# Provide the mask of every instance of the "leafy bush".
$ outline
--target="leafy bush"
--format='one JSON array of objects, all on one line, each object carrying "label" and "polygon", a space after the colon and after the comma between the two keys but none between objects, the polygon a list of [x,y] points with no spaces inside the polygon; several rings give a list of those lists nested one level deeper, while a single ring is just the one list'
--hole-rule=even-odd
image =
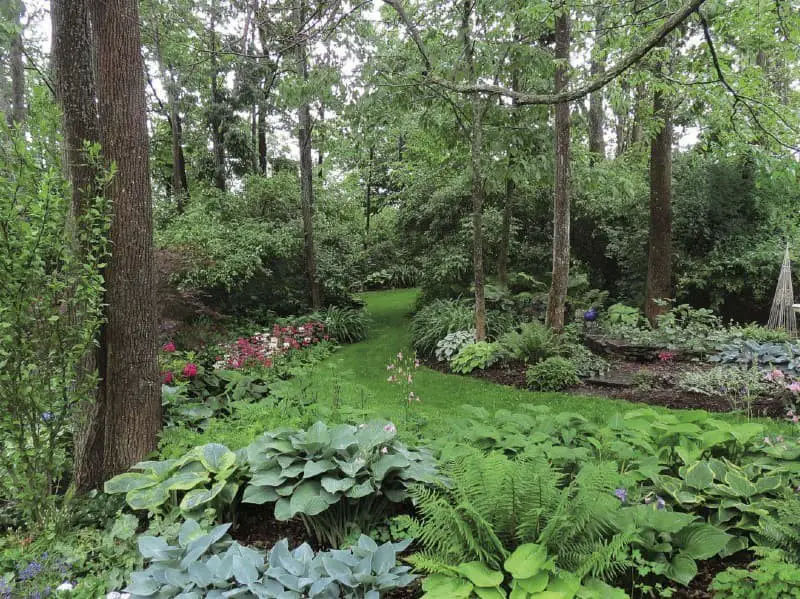
[{"label": "leafy bush", "polygon": [[472,306],[462,300],[435,300],[418,311],[411,320],[410,327],[410,336],[413,347],[421,355],[430,356],[434,354],[438,342],[449,334],[458,331],[468,330],[474,327],[474,314]]},{"label": "leafy bush", "polygon": [[800,569],[797,564],[788,561],[787,556],[779,551],[762,551],[765,555],[755,561],[750,569],[729,568],[715,576],[710,586],[715,596],[720,599],[783,599],[793,597],[800,597]]},{"label": "leafy bush", "polygon": [[535,363],[557,354],[559,347],[558,340],[551,329],[537,321],[533,321],[522,325],[518,331],[511,331],[502,336],[499,341],[504,351],[516,359],[529,363]]},{"label": "leafy bush", "polygon": [[542,391],[560,391],[570,386],[578,384],[580,380],[577,375],[577,370],[575,364],[566,358],[558,357],[551,357],[528,368],[526,372],[526,381],[529,387],[535,390]]},{"label": "leafy bush", "polygon": [[207,507],[214,507],[217,514],[221,515],[234,500],[239,488],[240,471],[236,454],[221,444],[211,443],[191,450],[179,459],[140,462],[132,468],[135,472],[129,472],[118,475],[105,483],[104,489],[107,494],[125,493],[126,502],[133,510],[147,510],[154,513],[165,513],[177,505],[185,515],[197,514]]},{"label": "leafy bush", "polygon": [[494,364],[502,358],[503,352],[499,344],[482,341],[469,344],[462,347],[461,351],[450,360],[450,367],[452,371],[461,374],[468,374],[476,369],[485,369]]},{"label": "leafy bush", "polygon": [[[102,267],[108,255],[107,233],[109,224],[106,200],[100,195],[86,199],[85,211],[67,226],[71,195],[62,175],[58,151],[50,141],[52,132],[30,131],[31,139],[2,123],[0,127],[0,316],[0,432],[4,443],[0,456],[0,504],[14,505],[20,514],[19,521],[38,526],[53,515],[54,503],[64,494],[71,464],[73,424],[80,426],[78,414],[92,395],[97,382],[94,371],[86,371],[86,357],[94,350],[96,333],[102,320],[103,288]],[[85,160],[97,160],[99,147],[87,148]],[[108,184],[108,179],[97,180],[97,190]]]},{"label": "leafy bush", "polygon": [[562,347],[562,354],[574,364],[576,369],[576,374],[580,377],[593,377],[602,375],[609,371],[610,365],[608,361],[592,352],[585,346],[581,344],[570,344]]},{"label": "leafy bush", "polygon": [[786,331],[782,329],[770,329],[753,322],[742,326],[731,326],[729,332],[732,337],[738,337],[744,340],[751,340],[760,343],[786,343],[792,341],[791,335]]},{"label": "leafy bush", "polygon": [[475,329],[451,332],[447,334],[444,338],[438,341],[436,345],[435,356],[439,362],[449,361],[458,354],[461,349],[465,346],[475,342]]},{"label": "leafy bush", "polygon": [[368,330],[367,318],[363,310],[358,310],[350,308],[344,308],[337,306],[329,306],[322,316],[326,328],[327,334],[340,343],[353,343],[366,339]]},{"label": "leafy bush", "polygon": [[638,308],[632,307],[619,303],[611,305],[607,308],[605,317],[609,324],[613,326],[615,325],[638,326],[644,324],[644,318],[641,312]]},{"label": "leafy bush", "polygon": [[795,373],[800,374],[800,344],[778,343],[761,343],[754,341],[739,341],[720,348],[719,353],[710,357],[708,361],[724,364],[734,364],[749,367],[753,365],[763,368],[777,368],[787,373]]},{"label": "leafy bush", "polygon": [[757,396],[765,392],[768,388],[762,372],[756,368],[743,368],[727,366],[718,366],[707,370],[682,372],[676,383],[676,387],[681,390],[709,396],[723,396],[728,398],[737,406],[743,398]]},{"label": "leafy bush", "polygon": [[353,548],[315,553],[306,543],[290,551],[286,539],[280,541],[266,554],[260,550],[246,547],[230,539],[226,534],[230,524],[225,524],[208,531],[194,520],[188,520],[181,526],[177,545],[170,545],[161,537],[143,536],[139,538],[140,553],[150,563],[145,570],[133,573],[130,584],[126,590],[134,598],[206,597],[212,599],[232,596],[255,599],[278,599],[284,597],[356,598],[378,599],[382,593],[408,585],[415,580],[408,567],[396,565],[397,555],[407,547],[410,541],[377,545],[370,537],[362,536]]},{"label": "leafy bush", "polygon": [[430,453],[424,450],[410,450],[396,439],[395,425],[375,422],[360,426],[340,425],[330,428],[319,422],[306,431],[284,430],[267,433],[257,439],[245,450],[252,477],[244,491],[243,502],[256,504],[275,503],[274,514],[276,519],[283,520],[299,517],[318,540],[337,547],[355,526],[364,532],[386,517],[390,504],[406,499],[407,487],[412,482],[432,482],[438,479],[436,463]]}]

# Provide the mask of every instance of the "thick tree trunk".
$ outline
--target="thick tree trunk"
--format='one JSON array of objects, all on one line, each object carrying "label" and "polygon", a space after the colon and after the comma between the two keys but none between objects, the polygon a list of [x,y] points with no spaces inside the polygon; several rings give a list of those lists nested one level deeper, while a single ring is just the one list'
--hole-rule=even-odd
[{"label": "thick tree trunk", "polygon": [[[21,30],[14,34],[10,49],[11,98],[11,112],[9,116],[9,122],[19,125],[25,121],[27,113],[25,98],[25,87],[24,42]],[[14,6],[15,20],[15,25],[21,28],[22,18],[25,10],[24,3],[20,1]]]},{"label": "thick tree trunk", "polygon": [[669,308],[655,304],[655,300],[671,298],[672,255],[671,183],[673,126],[669,101],[660,91],[655,91],[653,99],[653,109],[654,117],[662,121],[663,125],[651,142],[650,165],[650,225],[648,267],[646,293],[645,314],[651,323],[655,325],[657,317]]},{"label": "thick tree trunk", "polygon": [[113,250],[106,273],[107,322],[102,350],[107,366],[100,393],[106,403],[103,461],[82,465],[89,482],[98,485],[107,478],[126,470],[156,448],[157,436],[161,428],[161,399],[158,375],[155,301],[153,288],[152,209],[149,173],[144,70],[141,55],[138,0],[91,0],[92,22],[97,51],[97,95],[103,157],[116,165],[116,174],[106,191],[114,207],[110,235]]},{"label": "thick tree trunk", "polygon": [[[604,122],[603,91],[599,90],[590,95],[589,102],[589,149],[592,161],[605,158]],[[604,23],[604,8],[599,8],[596,15],[595,23],[597,31],[592,52],[590,69],[592,80],[600,76],[605,72],[605,61],[603,55],[604,37],[602,30]]]},{"label": "thick tree trunk", "polygon": [[[72,196],[69,221],[70,227],[87,210],[88,200],[101,191],[97,187],[97,171],[84,152],[84,142],[100,143],[99,123],[95,95],[95,81],[92,32],[88,7],[84,1],[64,0],[52,0],[50,12],[52,25],[52,44],[51,57],[56,95],[63,114],[64,164],[71,186]],[[106,400],[99,388],[94,398],[78,407],[80,415],[75,424],[74,475],[77,488],[82,491],[98,487],[102,482],[102,469],[105,441]],[[82,374],[97,371],[100,380],[107,379],[107,364],[102,358],[105,354],[99,351],[92,351],[86,357],[81,367]],[[105,325],[101,325],[98,337],[99,347],[105,347]]]},{"label": "thick tree trunk", "polygon": [[[301,202],[304,236],[304,248],[306,272],[309,283],[310,295],[312,308],[316,310],[321,307],[321,294],[319,282],[317,278],[316,255],[313,226],[313,166],[311,146],[312,126],[310,110],[310,105],[304,102],[299,109],[299,121],[298,136],[300,159]],[[305,42],[298,42],[296,50],[298,75],[304,80],[308,80],[308,69]],[[298,31],[298,35],[303,35],[301,29],[304,22],[306,9],[305,0],[297,0],[296,7]]]},{"label": "thick tree trunk", "polygon": [[267,156],[266,133],[266,126],[265,109],[263,103],[258,109],[257,121],[258,155],[258,159],[259,171],[261,175],[265,175],[267,168]]},{"label": "thick tree trunk", "polygon": [[[569,274],[570,248],[570,199],[568,186],[570,153],[570,108],[568,103],[560,103],[555,106],[555,176],[552,279],[548,303],[547,322],[554,331],[561,331],[564,325],[564,316]],[[556,41],[555,56],[559,63],[556,68],[555,79],[555,93],[567,88],[570,30],[569,14],[565,11],[556,18]]]}]

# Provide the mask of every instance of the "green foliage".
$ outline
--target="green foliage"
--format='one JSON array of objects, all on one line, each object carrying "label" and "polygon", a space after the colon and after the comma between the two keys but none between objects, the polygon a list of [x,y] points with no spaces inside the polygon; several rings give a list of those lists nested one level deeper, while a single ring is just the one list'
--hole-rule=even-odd
[{"label": "green foliage", "polygon": [[546,359],[529,367],[526,372],[526,381],[529,387],[538,391],[561,391],[580,382],[577,373],[576,365],[570,360],[562,357],[555,356]]},{"label": "green foliage", "polygon": [[793,494],[782,498],[775,506],[774,512],[760,515],[756,537],[759,542],[764,545],[784,550],[790,555],[796,556],[800,555],[800,498]]},{"label": "green foliage", "polygon": [[473,308],[466,302],[459,300],[435,300],[418,311],[411,320],[410,327],[411,342],[415,350],[420,354],[426,356],[434,355],[437,343],[449,334],[458,331],[468,330],[474,327],[474,315]]},{"label": "green foliage", "polygon": [[382,593],[409,585],[414,579],[408,567],[396,565],[397,555],[407,547],[409,542],[379,545],[368,537],[362,536],[353,548],[315,553],[306,543],[290,551],[287,540],[280,541],[266,554],[261,550],[245,547],[234,541],[226,534],[230,524],[225,524],[208,531],[194,520],[187,520],[181,527],[176,546],[159,537],[145,536],[139,537],[139,550],[149,565],[145,570],[133,573],[127,591],[136,599],[151,597],[197,597],[220,598],[228,596],[256,599],[275,599],[292,596],[331,597],[377,599]]},{"label": "green foliage", "polygon": [[734,410],[742,409],[754,398],[766,392],[769,388],[763,373],[757,367],[743,368],[727,366],[717,366],[708,370],[688,371],[680,374],[676,383],[676,387],[681,390],[709,396],[724,396],[729,402]]},{"label": "green foliage", "polygon": [[439,362],[447,361],[451,361],[459,352],[465,346],[475,342],[475,329],[469,330],[456,331],[447,334],[444,338],[439,340],[436,345],[435,356]]},{"label": "green foliage", "polygon": [[709,587],[719,599],[787,599],[800,597],[800,570],[795,563],[789,560],[787,555],[775,550],[771,551],[762,551],[763,555],[752,564],[749,569],[729,568],[716,575]]},{"label": "green foliage", "polygon": [[580,377],[594,377],[602,375],[608,372],[610,368],[610,363],[606,360],[590,351],[587,347],[579,343],[565,345],[561,348],[561,352],[568,360],[574,364],[576,370],[576,374]]},{"label": "green foliage", "polygon": [[638,326],[643,324],[644,318],[641,312],[638,308],[632,307],[619,303],[611,305],[607,308],[605,318],[611,326],[615,325]]},{"label": "green foliage", "polygon": [[529,363],[535,363],[557,354],[559,350],[559,341],[550,328],[537,321],[522,324],[519,330],[511,331],[502,336],[499,341],[504,351],[514,358]]},{"label": "green foliage", "polygon": [[337,306],[329,306],[322,316],[327,332],[330,336],[340,343],[352,343],[363,340],[367,337],[368,329],[367,317],[363,311],[350,308],[345,308]]},{"label": "green foliage", "polygon": [[792,339],[788,332],[782,329],[770,329],[753,322],[742,326],[731,326],[729,331],[732,336],[736,336],[746,340],[751,340],[760,343],[786,343],[791,341]]},{"label": "green foliage", "polygon": [[491,366],[500,360],[503,355],[503,351],[499,343],[493,343],[482,341],[464,345],[461,349],[450,361],[450,367],[452,371],[461,374],[468,374],[476,369],[485,369]]},{"label": "green foliage", "polygon": [[366,531],[386,517],[391,503],[403,501],[406,497],[408,485],[415,482],[432,482],[438,479],[436,463],[426,450],[411,450],[395,439],[397,430],[392,423],[374,422],[360,426],[340,425],[330,428],[320,422],[306,431],[282,430],[264,434],[244,450],[252,476],[245,489],[242,502],[256,504],[275,503],[275,518],[282,521],[298,516],[319,540],[338,547],[354,527]]},{"label": "green foliage", "polygon": [[787,373],[795,373],[800,371],[800,345],[787,343],[762,343],[744,340],[721,347],[718,354],[711,357],[709,361],[724,364],[735,364],[747,367],[753,365],[763,368],[777,368]]},{"label": "green foliage", "polygon": [[239,488],[240,473],[238,456],[226,447],[217,443],[211,443],[191,450],[181,458],[168,460],[142,462],[131,468],[136,472],[123,473],[107,481],[104,486],[105,492],[111,494],[125,493],[126,502],[133,510],[146,510],[153,513],[165,513],[177,506],[187,516],[196,515],[209,507],[213,508],[216,514],[221,515],[234,502]]},{"label": "green foliage", "polygon": [[[95,336],[103,318],[103,280],[101,272],[109,252],[107,202],[101,195],[87,198],[84,212],[69,220],[71,192],[61,173],[60,159],[52,139],[45,141],[38,119],[30,125],[32,138],[7,126],[4,119],[0,127],[0,308],[0,431],[4,443],[0,452],[0,503],[13,502],[21,516],[19,521],[35,527],[50,518],[70,476],[73,425],[81,426],[78,411],[91,399],[96,381],[95,373],[85,369],[85,359],[95,347]],[[85,160],[96,164],[100,148],[86,147]],[[110,180],[111,172],[96,182],[99,189]]]}]

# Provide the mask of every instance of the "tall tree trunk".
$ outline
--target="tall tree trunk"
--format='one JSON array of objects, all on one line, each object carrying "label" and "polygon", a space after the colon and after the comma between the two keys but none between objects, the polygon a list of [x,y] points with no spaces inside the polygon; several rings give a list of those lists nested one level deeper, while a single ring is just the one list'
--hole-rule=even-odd
[{"label": "tall tree trunk", "polygon": [[657,317],[669,308],[657,305],[654,301],[671,297],[672,257],[671,185],[673,127],[669,101],[661,91],[655,91],[653,98],[653,116],[662,121],[663,125],[651,142],[650,163],[650,222],[648,268],[646,290],[645,315],[652,324],[656,323]]},{"label": "tall tree trunk", "polygon": [[213,185],[224,192],[226,189],[225,156],[224,125],[220,111],[222,105],[219,93],[216,21],[217,15],[217,0],[212,0],[210,29],[211,61],[211,76],[210,80],[211,90],[211,110],[209,122],[211,128],[214,162]]},{"label": "tall tree trunk", "polygon": [[[513,176],[509,173],[506,178],[505,200],[501,228],[501,237],[498,255],[498,280],[503,285],[508,285],[508,267],[509,255],[510,233],[513,209],[513,203],[515,191],[515,182]],[[513,163],[513,159],[509,150],[508,163],[509,171]]]},{"label": "tall tree trunk", "polygon": [[631,146],[640,143],[644,138],[644,121],[646,117],[644,108],[647,89],[644,82],[638,82],[634,90],[633,109],[633,119],[628,142]]},{"label": "tall tree trunk", "polygon": [[[564,316],[569,274],[570,246],[570,199],[568,186],[570,153],[570,108],[568,103],[560,103],[555,106],[555,179],[554,202],[553,247],[552,281],[549,296],[547,316],[547,322],[554,331],[561,331],[564,324]],[[565,9],[556,19],[555,58],[559,62],[556,67],[555,78],[555,92],[557,93],[566,88],[568,79],[570,34],[569,12]]]},{"label": "tall tree trunk", "polygon": [[[476,340],[481,341],[485,339],[487,326],[486,317],[482,217],[484,198],[484,185],[482,169],[482,122],[485,110],[485,102],[477,93],[471,97],[472,120],[470,138],[471,187],[473,238],[473,262]],[[471,85],[477,81],[474,59],[474,46],[471,35],[472,27],[471,22],[473,6],[472,0],[464,0],[460,34],[462,38],[468,80]]]},{"label": "tall tree trunk", "polygon": [[172,185],[178,213],[183,212],[185,202],[189,192],[187,182],[186,171],[182,140],[182,130],[180,113],[178,107],[178,83],[171,74],[166,81],[170,113],[171,143],[173,167],[172,172]]},{"label": "tall tree trunk", "polygon": [[266,127],[265,108],[263,104],[258,107],[257,121],[258,153],[258,159],[259,171],[261,175],[265,175],[267,168],[267,157],[266,134]]},{"label": "tall tree trunk", "polygon": [[[592,161],[605,158],[604,122],[603,91],[599,90],[590,95],[589,104],[589,149]],[[600,76],[605,72],[605,61],[603,55],[605,37],[602,32],[604,24],[605,8],[601,7],[597,9],[595,21],[596,32],[594,44],[592,49],[590,70],[592,80]]]},{"label": "tall tree trunk", "polygon": [[[56,96],[62,111],[64,146],[64,164],[71,187],[72,196],[70,208],[69,227],[85,213],[90,199],[102,190],[97,189],[97,171],[84,151],[84,142],[99,143],[100,135],[95,93],[96,88],[94,66],[92,32],[88,7],[84,1],[66,0],[52,0],[50,12],[52,25],[52,43],[51,56]],[[82,491],[98,487],[102,481],[101,469],[103,461],[105,438],[106,401],[99,388],[94,397],[79,407],[80,416],[76,422],[74,438],[74,475],[77,488]],[[96,370],[100,381],[107,379],[107,367],[103,352],[96,350],[88,353],[80,368],[81,375],[92,373]],[[105,325],[101,325],[98,335],[99,348],[105,347]]]},{"label": "tall tree trunk", "polygon": [[149,142],[147,129],[144,70],[141,54],[138,0],[91,0],[92,25],[97,49],[97,93],[101,143],[104,158],[116,165],[116,174],[105,192],[114,207],[109,239],[113,248],[105,278],[108,315],[102,352],[106,365],[106,375],[100,383],[100,394],[105,404],[103,461],[81,465],[88,476],[86,480],[97,485],[109,477],[126,470],[156,448],[158,432],[161,428],[161,398],[158,372],[152,241],[152,209],[148,157]]},{"label": "tall tree trunk", "polygon": [[364,246],[365,250],[369,246],[370,238],[370,230],[372,210],[372,179],[374,160],[374,145],[370,146],[365,195],[365,231]]},{"label": "tall tree trunk", "polygon": [[27,113],[25,99],[24,41],[21,29],[22,19],[25,9],[24,3],[20,2],[12,3],[14,16],[14,24],[19,30],[15,33],[11,43],[10,52],[11,98],[11,111],[8,119],[10,124],[21,125],[25,120]]},{"label": "tall tree trunk", "polygon": [[[312,308],[316,310],[321,307],[321,295],[320,286],[317,276],[316,255],[313,226],[313,167],[311,141],[312,133],[312,124],[309,104],[305,100],[299,109],[299,122],[298,135],[300,160],[301,203],[304,234],[304,250],[306,271],[309,285]],[[308,80],[308,68],[305,42],[299,41],[296,50],[297,74],[304,80]],[[297,36],[303,36],[302,27],[305,21],[306,0],[296,0]]]}]

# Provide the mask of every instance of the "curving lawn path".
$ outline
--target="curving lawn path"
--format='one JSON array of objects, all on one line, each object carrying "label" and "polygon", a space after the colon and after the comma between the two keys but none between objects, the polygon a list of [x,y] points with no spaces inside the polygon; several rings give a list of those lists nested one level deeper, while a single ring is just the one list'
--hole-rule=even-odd
[{"label": "curving lawn path", "polygon": [[[371,320],[368,340],[342,347],[332,357],[316,367],[308,380],[297,382],[322,402],[327,398],[339,398],[343,409],[394,420],[401,424],[405,414],[405,407],[400,388],[387,382],[386,366],[398,351],[410,351],[408,319],[417,295],[417,290],[405,289],[365,293],[366,307]],[[441,373],[421,366],[415,378],[414,390],[421,398],[421,402],[412,404],[410,413],[421,420],[428,435],[447,429],[460,406],[466,404],[483,407],[491,411],[502,408],[513,410],[521,404],[548,405],[552,410],[576,412],[594,420],[606,420],[615,412],[645,407],[620,400],[612,400],[595,397],[550,393],[538,393],[501,385],[472,377]]]}]

